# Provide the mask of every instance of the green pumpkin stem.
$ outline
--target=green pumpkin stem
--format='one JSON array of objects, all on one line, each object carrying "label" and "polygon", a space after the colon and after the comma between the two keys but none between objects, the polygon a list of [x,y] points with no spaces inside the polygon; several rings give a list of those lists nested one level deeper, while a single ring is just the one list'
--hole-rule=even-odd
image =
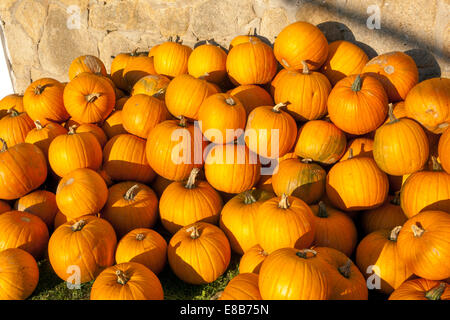
[{"label": "green pumpkin stem", "polygon": [[8,149],[7,143],[4,139],[0,138],[0,142],[2,143],[2,150],[1,148],[0,152],[6,152]]},{"label": "green pumpkin stem", "polygon": [[85,96],[86,100],[88,103],[92,103],[96,101],[99,97],[100,99],[101,93],[93,93]]},{"label": "green pumpkin stem", "polygon": [[396,242],[399,234],[402,228],[402,226],[398,226],[394,227],[391,231],[391,232],[389,236],[389,240],[392,241]]},{"label": "green pumpkin stem", "polygon": [[257,201],[253,195],[253,190],[251,189],[252,190],[248,190],[243,193],[244,199],[244,203],[247,204],[252,204],[256,202]]},{"label": "green pumpkin stem", "polygon": [[186,118],[183,116],[181,116],[180,119],[179,126],[181,127],[185,127],[187,126],[186,122]]},{"label": "green pumpkin stem", "polygon": [[328,218],[329,216],[327,211],[326,204],[322,201],[320,201],[318,205],[318,217],[323,218]]},{"label": "green pumpkin stem", "polygon": [[388,107],[388,111],[389,121],[390,124],[398,122],[399,120],[394,114],[394,108],[392,103],[389,103]]},{"label": "green pumpkin stem", "polygon": [[349,259],[348,259],[345,264],[339,267],[338,270],[342,276],[343,275],[346,279],[350,278],[351,272],[352,261]]},{"label": "green pumpkin stem", "polygon": [[302,250],[301,250],[297,252],[296,253],[297,256],[304,259],[308,259],[308,253],[314,254],[313,255],[314,258],[317,254],[317,251],[310,249],[304,249]]},{"label": "green pumpkin stem", "polygon": [[152,96],[156,98],[159,98],[165,95],[166,89],[167,88],[161,88],[156,92],[152,95]]},{"label": "green pumpkin stem", "polygon": [[42,130],[43,128],[43,127],[40,121],[39,120],[35,120],[37,121],[34,121],[34,123],[36,127],[38,130]]},{"label": "green pumpkin stem", "polygon": [[287,104],[285,103],[279,103],[275,105],[272,109],[273,112],[280,113],[280,109],[283,107],[287,106]]},{"label": "green pumpkin stem", "polygon": [[435,171],[443,171],[443,169],[441,165],[437,159],[435,155],[431,156],[432,166],[432,170]]},{"label": "green pumpkin stem", "polygon": [[15,109],[13,108],[11,108],[7,110],[7,112],[10,116],[11,117],[15,117],[19,116],[20,113]]},{"label": "green pumpkin stem", "polygon": [[36,95],[40,95],[44,92],[45,88],[49,85],[47,84],[43,85],[44,86],[40,85],[37,85],[34,90],[34,94]]},{"label": "green pumpkin stem", "polygon": [[391,204],[399,206],[400,204],[400,191],[396,191],[394,195],[394,197],[390,202]]},{"label": "green pumpkin stem", "polygon": [[281,197],[281,199],[278,205],[279,208],[284,209],[288,209],[290,206],[289,199],[288,201],[288,196],[287,194],[283,193]]},{"label": "green pumpkin stem", "polygon": [[75,223],[71,226],[71,230],[74,232],[81,231],[83,228],[87,223],[87,221],[82,219],[83,220],[80,220]]},{"label": "green pumpkin stem", "polygon": [[192,169],[186,184],[184,188],[191,189],[195,188],[195,184],[197,176],[200,171],[200,169],[198,168],[194,168]]},{"label": "green pumpkin stem", "polygon": [[306,62],[307,61],[302,60],[301,62],[303,67],[303,69],[302,73],[305,75],[311,74],[310,73],[310,71],[308,66]]},{"label": "green pumpkin stem", "polygon": [[413,232],[415,238],[416,237],[421,237],[425,231],[424,229],[417,225],[417,223],[412,225],[411,224],[411,228]]},{"label": "green pumpkin stem", "polygon": [[196,239],[200,237],[200,234],[197,226],[195,225],[191,227],[186,229],[186,232],[190,233],[190,237],[193,239]]},{"label": "green pumpkin stem", "polygon": [[130,201],[134,200],[135,197],[137,193],[138,188],[139,190],[139,186],[138,184],[134,184],[133,186],[128,189],[124,196],[124,199]]},{"label": "green pumpkin stem", "polygon": [[138,233],[136,236],[136,240],[141,241],[145,239],[145,234],[141,233]]},{"label": "green pumpkin stem", "polygon": [[439,285],[436,286],[429,290],[425,293],[425,297],[429,300],[440,300],[442,295],[446,288],[446,283],[444,282],[440,282]]},{"label": "green pumpkin stem", "polygon": [[117,282],[122,285],[124,285],[130,280],[123,271],[120,270],[116,270]]},{"label": "green pumpkin stem", "polygon": [[69,127],[69,130],[67,134],[70,135],[74,135],[76,132],[77,125],[73,125]]},{"label": "green pumpkin stem", "polygon": [[354,82],[353,83],[351,88],[353,92],[359,92],[361,90],[362,84],[362,80],[360,75],[358,74]]}]

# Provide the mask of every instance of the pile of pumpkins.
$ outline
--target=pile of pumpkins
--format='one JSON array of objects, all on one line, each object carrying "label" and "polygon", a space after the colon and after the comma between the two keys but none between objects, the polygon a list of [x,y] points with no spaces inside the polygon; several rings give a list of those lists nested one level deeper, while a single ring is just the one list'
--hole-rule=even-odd
[{"label": "pile of pumpkins", "polygon": [[[450,78],[434,78],[419,82],[418,70],[413,58],[401,52],[384,53],[370,60],[364,51],[348,41],[328,42],[321,30],[309,23],[298,21],[281,30],[272,47],[255,35],[241,35],[232,40],[228,52],[209,40],[193,49],[173,39],[153,47],[146,53],[121,53],[113,59],[109,75],[102,61],[93,56],[82,56],[70,63],[68,84],[47,77],[33,82],[22,96],[13,94],[0,100],[0,299],[27,299],[35,289],[40,277],[36,261],[47,257],[55,273],[64,281],[84,283],[94,280],[90,299],[164,299],[159,273],[169,267],[180,280],[195,285],[214,282],[228,269],[232,252],[240,256],[239,274],[230,281],[218,299],[258,300],[321,299],[368,299],[369,290],[383,292],[388,299],[450,299]],[[257,132],[253,144],[246,132]],[[242,135],[226,135],[229,129]],[[271,166],[271,174],[261,174]]]}]

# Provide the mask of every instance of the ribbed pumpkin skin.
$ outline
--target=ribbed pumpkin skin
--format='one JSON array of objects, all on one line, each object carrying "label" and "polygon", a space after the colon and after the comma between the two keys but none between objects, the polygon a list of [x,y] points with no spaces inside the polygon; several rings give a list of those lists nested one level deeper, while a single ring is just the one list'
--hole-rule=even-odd
[{"label": "ribbed pumpkin skin", "polygon": [[116,263],[135,262],[142,264],[148,268],[156,274],[160,273],[163,269],[166,263],[167,257],[167,242],[160,234],[153,230],[145,228],[137,228],[126,234],[119,242],[116,249],[115,257]]},{"label": "ribbed pumpkin skin", "polygon": [[88,168],[94,170],[98,170],[102,163],[102,149],[100,144],[96,137],[93,134],[85,132],[80,133],[76,132],[69,132],[68,134],[57,136],[50,144],[48,152],[49,163],[52,169],[58,176],[63,177],[75,169],[84,168]]},{"label": "ribbed pumpkin skin", "polygon": [[39,281],[39,271],[38,266],[34,258],[30,254],[23,250],[16,248],[10,248],[0,252],[0,263],[1,267],[0,278],[0,300],[25,300],[33,293]]},{"label": "ribbed pumpkin skin", "polygon": [[178,43],[172,42],[167,42],[160,44],[154,52],[154,62],[155,70],[157,74],[161,74],[170,77],[175,77],[182,74],[186,74],[188,71],[188,61],[191,54],[193,50],[189,47]]},{"label": "ribbed pumpkin skin", "polygon": [[159,210],[161,222],[165,229],[174,234],[183,227],[201,221],[213,224],[217,224],[223,204],[223,202],[218,192],[212,188],[208,182],[204,181],[198,181],[191,189],[186,187],[186,182],[173,182],[165,189],[160,199]]},{"label": "ribbed pumpkin skin", "polygon": [[63,100],[64,87],[65,86],[58,81],[50,78],[44,78],[33,82],[26,90],[24,94],[23,101],[24,110],[33,121],[39,120],[43,126],[53,121],[58,123],[63,122],[70,117],[65,108]]},{"label": "ribbed pumpkin skin", "polygon": [[332,123],[324,120],[313,120],[308,122],[299,128],[295,150],[295,154],[300,157],[314,160],[323,164],[333,164],[339,160],[345,152],[347,141],[345,134],[336,126]]},{"label": "ribbed pumpkin skin", "polygon": [[290,195],[288,198],[289,205],[287,209],[281,208],[280,203],[282,197],[278,197],[268,200],[259,207],[256,219],[256,235],[258,242],[269,254],[278,249],[287,247],[301,249],[307,248],[312,244],[316,227],[313,213],[307,204],[303,201]]},{"label": "ribbed pumpkin skin", "polygon": [[178,181],[182,181],[188,178],[190,173],[194,167],[202,167],[203,163],[203,151],[207,144],[202,138],[200,129],[189,123],[184,124],[177,120],[168,120],[160,123],[152,129],[147,140],[145,150],[147,159],[152,169],[159,175],[169,180]]},{"label": "ribbed pumpkin skin", "polygon": [[335,249],[327,247],[314,247],[318,257],[328,264],[330,268],[329,281],[330,281],[329,290],[330,288],[329,297],[330,300],[368,300],[368,290],[365,278],[354,263],[343,253]]},{"label": "ribbed pumpkin skin", "polygon": [[259,86],[255,85],[242,85],[228,91],[229,94],[237,98],[241,102],[245,109],[247,116],[254,108],[261,106],[268,106],[273,105],[274,102],[272,96],[265,90]]},{"label": "ribbed pumpkin skin", "polygon": [[59,210],[70,219],[74,219],[86,215],[91,215],[99,213],[107,200],[108,194],[108,190],[105,182],[101,176],[93,170],[85,168],[77,169],[64,176],[59,183],[56,192],[56,200]]},{"label": "ribbed pumpkin skin", "polygon": [[245,130],[245,141],[248,148],[261,156],[267,158],[273,158],[282,157],[291,150],[295,143],[297,131],[297,126],[295,120],[286,112],[275,107],[267,106],[261,106],[256,108],[249,114]]},{"label": "ribbed pumpkin skin", "polygon": [[[52,267],[55,272],[62,280],[67,281],[73,271],[67,268],[74,265],[80,268],[79,281],[82,283],[88,282],[94,279],[106,268],[113,265],[114,261],[114,252],[117,241],[115,233],[112,227],[106,220],[92,216],[84,216],[68,222],[62,225],[55,230],[52,235],[49,242],[48,249],[49,260]],[[77,232],[75,226],[83,220],[86,224]]]},{"label": "ribbed pumpkin skin", "polygon": [[412,88],[405,99],[405,107],[407,116],[417,121],[430,131],[437,134],[444,132],[450,125],[450,110],[448,106],[450,98],[450,79],[446,78],[433,78],[421,82]]},{"label": "ribbed pumpkin skin", "polygon": [[25,142],[27,134],[35,127],[33,122],[31,118],[25,113],[19,113],[13,110],[12,112],[0,119],[0,138],[5,140],[9,147]]},{"label": "ribbed pumpkin skin", "polygon": [[[63,98],[65,107],[72,119],[80,123],[96,123],[106,119],[113,110],[116,98],[114,89],[110,83],[103,77],[88,73],[84,73],[71,81],[65,86]],[[93,94],[97,94],[98,97],[89,98]]]},{"label": "ribbed pumpkin skin", "polygon": [[94,124],[82,124],[76,128],[76,131],[80,133],[83,132],[88,132],[93,134],[97,139],[101,147],[103,148],[106,143],[108,139],[105,133],[98,125]]},{"label": "ribbed pumpkin skin", "polygon": [[354,158],[339,162],[332,167],[328,173],[326,181],[326,193],[333,206],[345,211],[354,211],[365,210],[375,208],[383,204],[387,198],[389,186],[387,175],[378,168],[374,160],[370,158],[360,157],[362,158]]},{"label": "ribbed pumpkin skin", "polygon": [[303,68],[302,61],[306,61],[310,70],[318,70],[326,60],[328,55],[328,45],[327,40],[319,28],[310,23],[302,21],[298,21],[287,26],[280,32],[275,40],[274,47],[274,53],[276,58],[284,68],[298,70]]},{"label": "ribbed pumpkin skin", "polygon": [[329,247],[338,250],[347,256],[351,256],[358,242],[357,235],[357,229],[352,219],[345,213],[331,207],[325,205],[325,213],[321,212],[320,205],[312,205],[310,207],[315,216],[315,220],[314,245],[322,247]]},{"label": "ribbed pumpkin skin", "polygon": [[274,91],[274,97],[275,103],[282,103],[289,102],[286,108],[295,119],[301,121],[318,119],[324,116],[327,111],[327,98],[332,88],[328,79],[321,73],[313,71],[308,71],[307,73],[291,70],[282,75],[277,82],[277,85]]},{"label": "ribbed pumpkin skin", "polygon": [[375,77],[382,83],[391,102],[397,102],[405,99],[409,91],[418,83],[419,77],[418,70],[413,58],[402,52],[396,51],[379,55],[370,60],[363,69],[362,72]]},{"label": "ribbed pumpkin skin", "polygon": [[58,227],[67,222],[67,217],[58,210],[58,211],[55,216],[53,223],[53,228],[55,231]]},{"label": "ribbed pumpkin skin", "polygon": [[[156,275],[150,270],[141,264],[132,262],[128,262],[112,266],[102,271],[93,283],[90,295],[90,300],[164,300],[164,294],[162,286]],[[119,270],[124,273],[128,281],[124,284],[118,283],[118,277],[116,273]]]},{"label": "ribbed pumpkin skin", "polygon": [[441,136],[439,140],[438,149],[439,159],[442,166],[445,171],[450,174],[450,129],[447,129]]},{"label": "ribbed pumpkin skin", "polygon": [[[145,185],[131,181],[114,184],[108,190],[108,198],[105,205],[102,210],[102,217],[112,225],[119,239],[129,232],[137,228],[152,228],[155,224],[157,220],[157,216],[158,200],[153,190]],[[128,200],[127,193],[132,187],[134,188]]]},{"label": "ribbed pumpkin skin", "polygon": [[134,85],[132,90],[131,95],[145,94],[151,96],[155,96],[160,99],[164,100],[165,94],[166,89],[170,82],[169,78],[165,76],[161,75],[149,75],[142,78]]},{"label": "ribbed pumpkin skin", "polygon": [[198,79],[186,74],[174,78],[169,84],[166,91],[165,100],[167,108],[172,115],[178,118],[182,116],[192,119],[198,120],[198,113],[201,105],[204,100],[213,93],[218,93],[213,91],[213,87],[208,85],[207,80]]},{"label": "ribbed pumpkin skin", "polygon": [[265,251],[263,249],[259,244],[257,244],[246,251],[242,256],[240,260],[239,267],[239,273],[254,273],[259,274],[260,269],[263,262],[269,254]]},{"label": "ribbed pumpkin skin", "polygon": [[46,126],[42,127],[39,125],[35,125],[37,127],[28,132],[27,137],[26,135],[25,142],[28,143],[33,144],[40,148],[48,160],[48,151],[51,143],[57,136],[67,134],[68,130],[59,124],[55,123],[48,123]]},{"label": "ribbed pumpkin skin", "polygon": [[36,259],[40,259],[44,257],[45,252],[49,238],[49,234],[46,224],[37,216],[27,212],[17,211],[14,210],[0,214],[0,251],[10,248],[19,248],[24,250],[31,254]]},{"label": "ribbed pumpkin skin", "polygon": [[[423,211],[408,220],[403,226],[398,238],[399,250],[400,257],[402,258],[414,274],[420,277],[430,280],[444,280],[450,277],[450,266],[448,263],[450,256],[449,236],[450,230],[450,213],[441,211]],[[418,234],[413,230],[414,226],[426,231],[422,234]]]},{"label": "ribbed pumpkin skin", "polygon": [[86,56],[81,56],[73,60],[69,68],[69,79],[71,80],[75,78],[79,75],[83,73],[91,73],[106,76],[107,74],[106,69],[102,61],[98,57],[90,55],[84,55]]},{"label": "ribbed pumpkin skin", "polygon": [[[387,294],[391,293],[413,274],[413,272],[404,259],[400,256],[400,252],[402,244],[398,241],[394,241],[389,239],[392,230],[382,229],[373,232],[362,239],[358,245],[356,252],[356,263],[362,274],[367,278],[375,273],[380,278],[381,292]],[[375,266],[379,268],[373,268],[371,272],[367,269],[371,266]]]},{"label": "ribbed pumpkin skin", "polygon": [[[228,240],[223,232],[217,227],[208,223],[203,222],[199,222],[192,225],[185,226],[176,233],[171,239],[168,246],[168,261],[173,272],[183,281],[192,284],[204,284],[213,282],[221,275],[225,272],[230,262],[231,250]],[[194,239],[190,236],[194,232],[190,230],[195,226],[198,229],[199,237]]]},{"label": "ribbed pumpkin skin", "polygon": [[230,280],[218,300],[262,300],[259,290],[258,283],[259,278],[257,274],[251,273],[240,273]]},{"label": "ribbed pumpkin skin", "polygon": [[204,76],[204,79],[217,84],[224,80],[226,76],[226,63],[227,55],[223,49],[218,46],[207,43],[195,48],[190,55],[188,61],[188,73],[193,76],[197,78]]},{"label": "ribbed pumpkin skin", "polygon": [[155,70],[154,61],[153,57],[142,56],[138,56],[130,60],[124,69],[123,72],[124,79],[127,85],[127,91],[131,91],[133,87],[138,81],[144,77],[150,75],[154,75],[158,73]]},{"label": "ribbed pumpkin skin", "polygon": [[347,144],[346,151],[343,155],[339,161],[344,161],[348,159],[349,155],[349,150],[352,149],[353,158],[362,157],[366,157],[373,158],[373,139],[372,139],[361,137],[350,140]]},{"label": "ribbed pumpkin skin", "polygon": [[229,76],[232,82],[242,85],[257,84],[265,84],[271,81],[275,75],[277,70],[277,65],[275,57],[271,47],[259,40],[257,41],[251,40],[248,42],[239,44],[235,46],[229,51],[226,62],[226,68]]},{"label": "ribbed pumpkin skin", "polygon": [[130,134],[118,134],[108,141],[103,150],[103,168],[112,179],[118,181],[135,181],[144,183],[148,183],[155,177],[155,173],[148,163],[145,151],[146,145],[146,141],[143,139]]},{"label": "ribbed pumpkin skin", "polygon": [[232,198],[224,205],[220,213],[219,225],[229,239],[232,250],[241,255],[243,254],[254,246],[258,244],[256,236],[256,219],[259,207],[267,200],[271,199],[274,195],[273,193],[265,191],[253,189],[237,195]]},{"label": "ribbed pumpkin skin", "polygon": [[28,143],[22,143],[9,148],[4,142],[3,147],[0,151],[0,199],[9,200],[17,199],[37,188],[44,183],[47,177],[47,164],[44,153],[36,146]]},{"label": "ribbed pumpkin skin", "polygon": [[333,86],[340,80],[350,75],[361,73],[364,67],[369,60],[367,54],[360,48],[356,45],[348,41],[340,40],[329,43],[328,47],[328,56],[320,71],[325,74]]},{"label": "ribbed pumpkin skin", "polygon": [[260,177],[260,173],[261,165],[257,156],[253,153],[244,145],[226,144],[228,145],[216,145],[212,147],[206,157],[204,169],[207,181],[218,191],[235,194],[243,192],[250,189],[256,184]]},{"label": "ribbed pumpkin skin", "polygon": [[378,128],[386,119],[388,108],[388,98],[383,86],[378,80],[371,76],[365,75],[361,75],[361,91],[353,91],[352,87],[358,75],[351,75],[340,80],[331,91],[328,100],[328,113],[332,122],[339,128],[344,131],[351,134],[360,135],[368,133]]},{"label": "ribbed pumpkin skin", "polygon": [[14,209],[20,211],[25,211],[35,215],[42,219],[46,224],[49,230],[53,225],[55,216],[58,211],[55,194],[49,191],[43,190],[37,190],[26,195],[17,200],[14,205]]},{"label": "ribbed pumpkin skin", "polygon": [[122,111],[123,110],[116,110],[111,113],[109,117],[105,120],[101,126],[102,130],[104,131],[108,138],[108,139],[112,139],[114,136],[127,133],[127,132],[123,126]]},{"label": "ribbed pumpkin skin", "polygon": [[18,94],[10,94],[0,99],[0,119],[7,115],[7,111],[12,108],[18,111],[19,112],[24,112],[23,100],[23,96]]},{"label": "ribbed pumpkin skin", "polygon": [[324,300],[328,299],[329,286],[326,266],[321,259],[308,253],[306,258],[297,256],[297,253],[302,250],[291,248],[281,248],[272,253],[266,258],[261,267],[258,284],[263,300]]},{"label": "ribbed pumpkin skin", "polygon": [[320,165],[313,163],[308,163],[297,158],[295,159],[287,159],[280,162],[278,168],[278,172],[272,175],[272,183],[273,189],[277,196],[281,196],[283,193],[294,196],[309,204],[315,203],[323,196],[325,189],[326,172]]},{"label": "ribbed pumpkin skin", "polygon": [[[441,281],[430,280],[419,278],[406,281],[403,283],[390,295],[388,300],[430,300],[426,297],[426,293],[430,290],[440,285]],[[450,300],[450,285],[447,283],[444,291],[440,297],[440,300]]]},{"label": "ribbed pumpkin skin", "polygon": [[410,218],[425,210],[440,210],[450,213],[450,175],[443,171],[420,171],[409,176],[407,180],[403,184],[400,196],[400,201],[402,209],[406,216]]}]

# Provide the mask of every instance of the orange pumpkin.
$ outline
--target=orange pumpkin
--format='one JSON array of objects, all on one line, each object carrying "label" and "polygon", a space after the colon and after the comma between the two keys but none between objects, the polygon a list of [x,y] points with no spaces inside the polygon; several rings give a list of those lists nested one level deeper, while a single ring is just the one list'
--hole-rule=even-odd
[{"label": "orange pumpkin", "polygon": [[269,254],[258,244],[252,247],[245,252],[242,256],[239,263],[239,273],[254,273],[259,274],[260,269],[262,264]]},{"label": "orange pumpkin", "polygon": [[153,54],[154,58],[154,64],[155,70],[157,74],[161,74],[172,78],[182,74],[186,74],[188,71],[188,61],[191,54],[193,50],[189,47],[176,42],[168,41],[159,45]]},{"label": "orange pumpkin", "polygon": [[58,210],[55,216],[53,223],[53,229],[55,230],[60,226],[67,222],[67,217]]},{"label": "orange pumpkin", "polygon": [[240,273],[230,280],[225,288],[221,294],[219,300],[262,300],[259,290],[258,283],[259,278],[257,274],[251,273]]},{"label": "orange pumpkin", "polygon": [[84,55],[86,56],[81,56],[72,61],[69,68],[69,79],[71,80],[75,78],[79,75],[83,73],[92,73],[98,75],[107,76],[106,68],[101,60],[95,56],[89,55]]},{"label": "orange pumpkin", "polygon": [[106,120],[102,123],[101,127],[109,139],[112,139],[114,136],[127,133],[127,132],[123,126],[122,111],[123,110],[117,110],[112,112]]},{"label": "orange pumpkin", "polygon": [[69,131],[59,124],[55,123],[49,123],[43,127],[39,120],[35,120],[35,128],[28,132],[26,136],[25,141],[27,143],[33,144],[40,148],[44,154],[47,160],[48,158],[48,152],[51,142],[58,136],[66,134]]},{"label": "orange pumpkin", "polygon": [[255,85],[242,85],[228,91],[229,94],[234,97],[241,102],[244,107],[246,111],[247,116],[251,111],[257,107],[262,106],[269,106],[273,105],[273,99],[269,93],[265,90],[259,86]]},{"label": "orange pumpkin", "polygon": [[127,86],[127,91],[131,91],[135,84],[141,79],[149,75],[156,75],[157,73],[155,70],[154,61],[154,57],[142,56],[138,56],[129,60],[123,71],[123,75],[125,82]]},{"label": "orange pumpkin", "polygon": [[121,53],[115,56],[111,64],[111,78],[115,85],[119,88],[125,90],[129,90],[128,84],[124,77],[124,71],[129,62],[133,59],[133,58],[143,54],[138,53],[137,49],[130,53]]},{"label": "orange pumpkin", "polygon": [[252,30],[249,30],[248,34],[246,35],[239,35],[234,37],[231,41],[229,47],[229,49],[230,51],[233,47],[243,43],[246,43],[251,41],[255,42],[260,40],[256,34],[256,29],[254,29],[252,35]]},{"label": "orange pumpkin", "polygon": [[108,139],[105,133],[98,125],[94,124],[82,124],[76,128],[76,132],[78,133],[87,132],[91,133],[95,136],[99,143],[102,149],[108,140]]},{"label": "orange pumpkin", "polygon": [[156,175],[155,180],[154,178],[151,184],[151,187],[155,192],[157,195],[158,199],[159,199],[164,191],[173,181],[167,179],[159,175]]},{"label": "orange pumpkin", "polygon": [[399,286],[389,297],[389,300],[450,300],[450,284],[440,281],[436,281],[419,278],[406,281]]},{"label": "orange pumpkin", "polygon": [[350,150],[351,149],[352,149],[352,153],[354,158],[361,157],[366,157],[373,158],[373,143],[374,143],[373,139],[361,137],[357,138],[355,138],[351,140],[347,143],[346,151],[343,155],[339,161],[344,161],[348,158]]},{"label": "orange pumpkin", "polygon": [[7,111],[11,109],[15,109],[19,112],[24,112],[23,100],[23,96],[18,94],[10,94],[0,99],[0,119],[7,115]]},{"label": "orange pumpkin", "polygon": [[206,43],[195,48],[190,55],[188,61],[188,73],[193,76],[197,78],[202,77],[206,80],[217,84],[221,83],[226,77],[226,65],[227,55],[223,49],[206,41]]},{"label": "orange pumpkin", "polygon": [[14,205],[14,209],[20,211],[24,211],[35,215],[42,219],[46,224],[49,230],[53,225],[55,216],[58,211],[55,194],[49,191],[43,190],[37,190],[26,195],[20,198],[16,201]]},{"label": "orange pumpkin", "polygon": [[154,96],[160,99],[164,100],[166,91],[168,86],[171,81],[166,76],[160,75],[149,75],[142,78],[138,81],[136,83],[133,87],[131,94],[132,96],[140,94],[146,94],[150,96]]},{"label": "orange pumpkin", "polygon": [[34,128],[34,124],[32,119],[25,113],[20,113],[14,109],[9,109],[7,115],[0,119],[0,137],[5,140],[8,146],[12,147],[17,144],[25,142],[26,137],[28,133]]},{"label": "orange pumpkin", "polygon": [[438,145],[438,149],[439,159],[442,166],[445,171],[450,174],[450,129],[447,129],[440,137]]},{"label": "orange pumpkin", "polygon": [[280,79],[285,76],[284,75],[288,73],[289,70],[285,69],[281,69],[276,75],[271,82],[269,87],[269,91],[272,97],[274,97],[275,90],[279,85]]}]

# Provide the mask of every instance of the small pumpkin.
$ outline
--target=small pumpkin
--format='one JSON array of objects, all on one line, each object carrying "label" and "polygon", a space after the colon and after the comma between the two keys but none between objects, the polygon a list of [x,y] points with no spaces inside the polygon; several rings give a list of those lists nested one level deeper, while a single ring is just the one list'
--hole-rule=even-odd
[{"label": "small pumpkin", "polygon": [[254,273],[259,274],[260,269],[262,264],[269,254],[258,244],[252,247],[245,252],[242,256],[239,263],[239,273]]},{"label": "small pumpkin", "polygon": [[399,286],[389,297],[389,300],[450,300],[450,284],[440,281],[419,278],[406,281]]},{"label": "small pumpkin", "polygon": [[230,51],[233,47],[243,43],[246,43],[252,41],[256,42],[257,41],[261,41],[256,34],[256,29],[254,29],[252,35],[252,30],[249,30],[248,34],[246,35],[241,35],[235,36],[230,42],[229,49]]},{"label": "small pumpkin", "polygon": [[83,132],[87,132],[91,133],[95,136],[99,143],[102,149],[108,140],[108,139],[105,133],[98,125],[94,124],[82,124],[76,128],[76,132],[80,133]]},{"label": "small pumpkin", "polygon": [[259,278],[257,274],[251,273],[240,273],[230,280],[225,288],[221,294],[219,300],[262,300],[259,290],[258,283]]},{"label": "small pumpkin", "polygon": [[273,99],[271,95],[265,90],[261,87],[257,85],[242,85],[228,91],[229,94],[234,97],[241,102],[244,107],[246,111],[247,117],[251,111],[257,107],[262,106],[269,106],[273,105]]},{"label": "small pumpkin", "polygon": [[123,126],[122,110],[114,110],[108,117],[101,125],[102,130],[104,131],[108,138],[108,140],[113,138],[114,136],[127,133],[127,132]]},{"label": "small pumpkin", "polygon": [[154,96],[160,99],[164,100],[166,91],[169,84],[171,80],[165,76],[161,75],[149,75],[144,77],[137,81],[132,90],[131,93],[132,96],[140,94],[146,94],[150,96]]},{"label": "small pumpkin", "polygon": [[450,129],[448,129],[441,135],[439,141],[438,145],[438,149],[439,159],[442,166],[445,171],[450,174]]},{"label": "small pumpkin", "polygon": [[343,155],[339,161],[344,161],[348,158],[350,150],[351,149],[352,149],[352,153],[354,158],[361,157],[366,157],[373,158],[373,143],[374,143],[373,139],[363,137],[359,137],[351,140],[347,143],[346,151]]},{"label": "small pumpkin", "polygon": [[195,48],[190,55],[188,61],[188,73],[193,76],[197,78],[204,76],[205,80],[218,84],[222,82],[225,78],[227,74],[226,71],[226,65],[227,55],[223,49],[216,45],[209,43],[207,40],[206,43]]},{"label": "small pumpkin", "polygon": [[25,113],[20,113],[14,109],[9,109],[7,115],[0,119],[0,137],[5,140],[8,146],[12,147],[17,144],[25,142],[26,137],[29,132],[34,128],[34,124],[32,119]]},{"label": "small pumpkin", "polygon": [[111,78],[115,85],[119,88],[124,90],[128,90],[130,89],[127,82],[124,77],[124,71],[129,62],[135,57],[141,55],[137,49],[129,53],[121,53],[115,56],[111,64]]},{"label": "small pumpkin", "polygon": [[154,66],[154,58],[146,56],[138,56],[129,61],[129,62],[123,71],[124,79],[127,84],[128,91],[131,91],[134,86],[138,81],[144,77],[151,75],[156,75],[157,73]]},{"label": "small pumpkin", "polygon": [[154,60],[154,67],[157,74],[161,74],[167,76],[171,78],[184,74],[188,73],[188,61],[191,54],[193,50],[187,46],[177,42],[168,41],[159,45],[153,54]]},{"label": "small pumpkin", "polygon": [[33,144],[40,148],[44,154],[47,160],[48,158],[48,152],[51,142],[58,136],[63,135],[68,133],[68,130],[59,124],[55,123],[49,123],[43,127],[39,120],[35,120],[35,128],[28,132],[24,142],[28,143]]},{"label": "small pumpkin", "polygon": [[83,73],[92,73],[98,75],[106,76],[107,74],[105,66],[101,60],[97,57],[92,55],[85,55],[77,58],[72,61],[69,68],[69,79],[71,80],[75,78],[79,75]]},{"label": "small pumpkin", "polygon": [[10,94],[0,99],[0,119],[7,115],[7,111],[11,109],[15,109],[19,112],[24,112],[23,99],[23,95],[15,94]]},{"label": "small pumpkin", "polygon": [[37,216],[43,220],[46,224],[49,230],[50,230],[53,225],[55,216],[58,211],[55,194],[49,191],[43,190],[37,190],[26,195],[20,198],[15,202],[14,206],[14,210],[23,211],[33,214]]}]

